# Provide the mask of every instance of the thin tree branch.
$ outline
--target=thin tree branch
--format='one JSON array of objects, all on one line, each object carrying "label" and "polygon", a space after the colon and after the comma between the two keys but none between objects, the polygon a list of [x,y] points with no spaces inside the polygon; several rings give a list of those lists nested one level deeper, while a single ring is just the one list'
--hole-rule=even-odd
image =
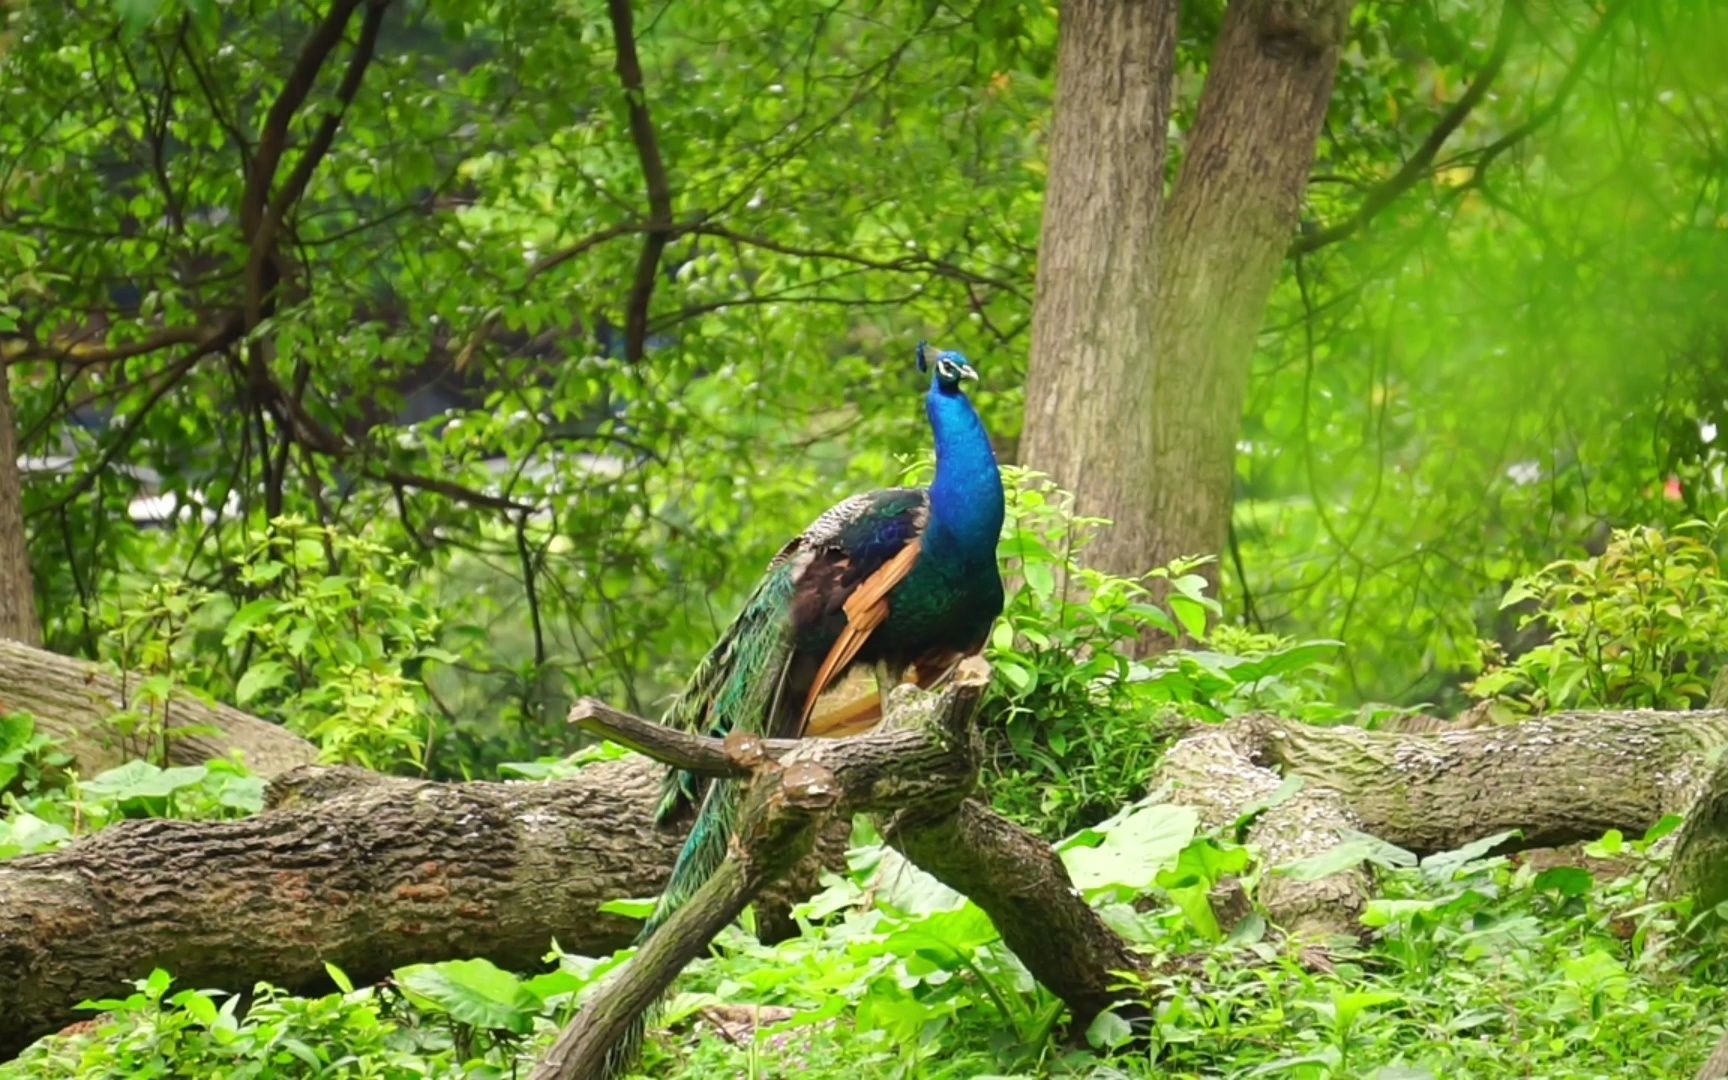
[{"label": "thin tree branch", "polygon": [[164,370],[162,379],[132,414],[128,424],[103,450],[94,464],[75,478],[65,493],[52,504],[38,508],[31,516],[57,511],[88,490],[108,468],[137,438],[154,407],[185,377],[202,358],[226,348],[243,335],[237,322],[231,322]]},{"label": "thin tree branch", "polygon": [[363,0],[334,0],[330,12],[305,41],[285,84],[268,111],[259,143],[251,164],[241,208],[241,226],[249,236],[256,236],[262,223],[281,158],[286,148],[288,130],[293,118],[313,89],[323,64],[340,41],[348,21]]},{"label": "thin tree branch", "polygon": [[799,258],[836,260],[871,269],[897,272],[924,271],[943,278],[1000,289],[1030,305],[1031,300],[1023,291],[1008,281],[983,275],[923,253],[891,260],[876,259],[841,250],[803,247],[784,243],[762,236],[740,233],[721,225],[701,223],[685,227],[685,232],[716,237],[747,246]]},{"label": "thin tree branch", "polygon": [[[315,43],[323,45],[323,33],[331,21],[320,26],[304,51],[288,86],[272,108],[247,192],[248,208],[243,208],[242,221],[251,236],[246,280],[247,288],[246,310],[249,324],[254,326],[263,313],[265,295],[274,287],[274,280],[266,280],[265,265],[274,255],[276,237],[288,212],[303,195],[310,178],[326,154],[374,56],[379,31],[390,0],[367,0],[367,8],[353,53],[336,91],[336,106],[327,112],[275,197],[269,194],[282,151],[281,140],[292,111],[280,119],[276,113],[294,90],[302,102],[317,74],[316,65],[309,71],[304,87],[295,82]],[[359,0],[339,0],[331,15],[346,7],[346,12],[333,30],[336,41]],[[331,48],[325,47],[316,60],[320,66]],[[257,207],[247,211],[254,199],[263,200]],[[268,159],[268,172],[261,172]]]},{"label": "thin tree branch", "polygon": [[616,709],[596,699],[584,698],[573,707],[568,718],[571,725],[685,771],[709,777],[737,777],[749,775],[763,760],[779,758],[799,745],[797,739],[771,739],[735,733],[722,739],[677,730]]},{"label": "thin tree branch", "polygon": [[1464,93],[1442,117],[1413,155],[1387,180],[1371,188],[1358,209],[1346,220],[1299,238],[1290,245],[1287,256],[1300,256],[1345,239],[1366,227],[1371,221],[1429,173],[1434,161],[1446,142],[1480,102],[1503,68],[1524,12],[1524,0],[1504,0],[1493,45],[1487,61]]},{"label": "thin tree branch", "polygon": [[1498,139],[1477,151],[1472,185],[1479,184],[1485,171],[1498,157],[1554,119],[1569,99],[1594,55],[1606,39],[1615,22],[1631,5],[1631,0],[1618,0],[1603,12],[1594,30],[1579,48],[1576,58],[1549,101],[1518,126]]},{"label": "thin tree branch", "polygon": [[644,91],[643,75],[636,47],[630,0],[608,0],[608,12],[616,47],[616,71],[625,92],[629,125],[646,184],[649,219],[626,312],[625,358],[633,363],[644,358],[648,329],[648,314],[664,249],[675,233],[670,185]]},{"label": "thin tree branch", "polygon": [[204,343],[212,333],[205,327],[176,327],[162,330],[142,340],[113,346],[86,345],[72,340],[61,344],[16,338],[0,343],[0,362],[8,364],[36,360],[50,360],[84,367],[129,359],[174,346]]}]

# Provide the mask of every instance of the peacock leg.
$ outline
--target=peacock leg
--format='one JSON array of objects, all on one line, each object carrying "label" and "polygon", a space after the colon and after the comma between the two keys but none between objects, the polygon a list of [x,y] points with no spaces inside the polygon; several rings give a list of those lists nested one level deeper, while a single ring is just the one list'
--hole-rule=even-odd
[{"label": "peacock leg", "polygon": [[883,659],[874,665],[874,673],[877,686],[882,716],[886,717],[888,713],[888,698],[893,689],[904,680],[904,665],[895,666]]}]

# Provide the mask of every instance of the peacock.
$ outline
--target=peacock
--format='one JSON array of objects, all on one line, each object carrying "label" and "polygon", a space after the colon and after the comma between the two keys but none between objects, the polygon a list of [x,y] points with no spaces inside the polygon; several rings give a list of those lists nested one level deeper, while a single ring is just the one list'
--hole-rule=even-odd
[{"label": "peacock", "polygon": [[[717,736],[738,730],[783,738],[847,735],[878,720],[892,688],[907,679],[928,687],[982,648],[1005,601],[996,552],[1006,510],[1000,471],[984,425],[962,386],[978,377],[965,355],[951,351],[933,352],[921,341],[916,352],[917,369],[931,377],[924,403],[935,441],[936,469],[930,488],[891,488],[851,497],[827,510],[776,554],[743,608],[696,669],[663,718],[667,725]],[[686,773],[672,772],[656,817],[662,824],[698,798],[701,806],[666,887],[637,940],[644,942],[687,900],[724,859],[738,803],[736,785],[721,780],[704,785]],[[874,673],[877,695],[818,716],[817,701],[859,664]],[[632,1056],[642,1032],[638,1025],[624,1053]]]}]

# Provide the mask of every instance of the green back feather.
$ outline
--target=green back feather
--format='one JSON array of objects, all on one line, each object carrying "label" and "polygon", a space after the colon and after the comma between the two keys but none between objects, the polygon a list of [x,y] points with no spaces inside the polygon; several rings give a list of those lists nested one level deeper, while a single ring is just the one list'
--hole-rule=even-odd
[{"label": "green back feather", "polygon": [[[795,581],[788,556],[796,545],[790,545],[778,555],[738,616],[693,673],[683,692],[669,707],[662,721],[669,726],[719,736],[735,730],[764,733],[778,709],[793,651],[790,608]],[[657,904],[637,936],[637,944],[645,941],[691,898],[725,858],[738,809],[740,790],[735,782],[720,780],[708,783],[698,815]],[[639,1017],[607,1062],[606,1076],[620,1075],[638,1053],[648,1017]],[[663,819],[697,791],[694,777],[675,769],[669,776],[656,818]]]},{"label": "green back feather", "polygon": [[[764,697],[768,691],[776,691],[792,650],[790,610],[795,583],[790,558],[797,541],[782,548],[738,615],[692,673],[684,689],[663,714],[663,725],[720,738],[735,730],[765,734],[778,697]],[[683,805],[698,802],[702,785],[700,779],[680,770],[669,771],[656,812],[656,823],[664,823]]]}]

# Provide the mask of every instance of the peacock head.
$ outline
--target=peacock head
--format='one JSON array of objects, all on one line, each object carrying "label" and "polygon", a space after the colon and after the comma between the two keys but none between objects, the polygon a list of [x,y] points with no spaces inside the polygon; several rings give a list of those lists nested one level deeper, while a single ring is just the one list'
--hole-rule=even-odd
[{"label": "peacock head", "polygon": [[933,388],[948,393],[957,393],[964,380],[978,380],[978,375],[963,354],[953,351],[934,351],[924,342],[920,342],[917,348],[917,365],[920,372],[933,372]]}]

